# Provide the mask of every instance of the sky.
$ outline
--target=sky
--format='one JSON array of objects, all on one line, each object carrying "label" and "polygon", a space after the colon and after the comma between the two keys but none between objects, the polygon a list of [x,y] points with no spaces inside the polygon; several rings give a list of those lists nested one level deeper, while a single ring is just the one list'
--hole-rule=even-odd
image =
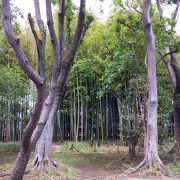
[{"label": "sky", "polygon": [[[104,0],[104,2],[103,3],[98,0],[87,0],[86,3],[86,9],[90,10],[95,13],[95,14],[101,21],[105,21],[110,13],[112,9],[112,0]],[[33,0],[12,0],[12,3],[16,5],[18,7],[23,11],[25,17],[27,17],[27,15],[30,11],[33,17],[34,15],[34,5]],[[43,20],[45,21],[46,19],[45,4],[45,0],[40,0],[41,11]],[[168,8],[164,8],[164,16],[170,16],[172,9]],[[180,34],[180,13],[179,11],[179,16],[176,28],[177,33]],[[79,5],[80,0],[73,0],[73,2],[77,5]],[[25,21],[19,20],[23,23]]]},{"label": "sky", "polygon": [[[112,1],[110,0],[105,0],[103,3],[98,0],[87,0],[86,3],[86,9],[89,10],[90,10],[95,13],[95,14],[99,19],[103,21],[107,19],[108,15],[110,12],[112,8],[111,3],[112,5]],[[18,7],[23,11],[25,17],[27,17],[27,14],[30,12],[34,17],[34,5],[33,0],[12,0],[12,3]],[[42,17],[45,21],[46,17],[45,2],[45,0],[40,0],[40,4],[41,8]],[[74,3],[78,6],[79,6],[80,0],[73,0]],[[101,11],[104,10],[103,12]]]}]

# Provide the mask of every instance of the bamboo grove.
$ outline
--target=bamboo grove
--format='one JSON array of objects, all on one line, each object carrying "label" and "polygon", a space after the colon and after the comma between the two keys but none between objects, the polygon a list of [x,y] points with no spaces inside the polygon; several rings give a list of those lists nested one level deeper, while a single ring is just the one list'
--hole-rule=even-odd
[{"label": "bamboo grove", "polygon": [[[59,106],[54,121],[53,141],[96,141],[99,145],[103,143],[113,142],[117,142],[122,145],[133,144],[133,149],[129,155],[135,157],[135,147],[138,142],[142,147],[146,127],[148,87],[147,80],[147,61],[146,42],[142,20],[142,14],[139,1],[112,1],[113,5],[113,9],[106,21],[102,22],[89,10],[86,14],[85,24],[79,47],[66,88],[66,92],[63,105]],[[0,26],[1,35],[0,38],[0,122],[0,141],[4,142],[15,141],[21,141],[23,130],[30,118],[29,115],[35,102],[36,94],[36,88],[19,67],[14,53],[6,38],[3,27]],[[177,58],[180,58],[178,49],[180,44],[179,37],[175,30],[175,19],[166,17],[162,18],[155,4],[151,8],[152,24],[156,39],[156,49],[158,89],[158,117],[159,145],[168,138],[174,139],[175,133],[174,134],[173,97],[173,87],[165,62],[169,62],[171,58],[169,55],[163,56],[169,48],[176,49],[177,54]],[[28,23],[26,22],[24,27],[21,27],[16,18],[22,15],[19,9],[13,6],[14,12],[13,25],[17,35],[20,39],[25,52],[31,63],[38,71],[38,54],[35,46],[35,42]],[[66,52],[71,42],[72,44],[78,13],[78,8],[69,0],[66,5],[65,20],[65,36],[64,43]],[[50,79],[52,74],[53,58],[50,35],[47,32],[46,59],[46,65],[45,63],[47,87],[50,87]],[[55,11],[55,23],[56,31],[58,31],[57,18],[58,11],[57,2],[54,1]],[[169,6],[178,2],[163,1],[163,6]]]}]

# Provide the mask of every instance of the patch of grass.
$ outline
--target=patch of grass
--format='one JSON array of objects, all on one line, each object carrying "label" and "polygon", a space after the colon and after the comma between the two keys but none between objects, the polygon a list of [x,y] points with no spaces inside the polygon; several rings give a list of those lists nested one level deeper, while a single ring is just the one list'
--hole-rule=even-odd
[{"label": "patch of grass", "polygon": [[20,142],[10,142],[4,143],[6,142],[1,142],[0,145],[0,152],[19,152],[20,148],[21,148],[21,146]]},{"label": "patch of grass", "polygon": [[166,166],[169,172],[168,171],[168,175],[172,176],[173,175],[180,176],[180,170],[179,172],[180,166],[180,160],[175,160],[174,162],[170,163],[169,162]]},{"label": "patch of grass", "polygon": [[12,161],[11,163],[8,163],[0,164],[0,171],[10,171],[12,169],[13,165]]},{"label": "patch of grass", "polygon": [[76,153],[78,152],[74,149],[75,148],[71,149],[72,143],[73,145],[79,152],[84,153],[95,153],[93,152],[100,153],[110,153],[110,154],[114,153],[118,153],[127,152],[128,148],[129,147],[122,146],[124,147],[119,147],[119,145],[115,144],[114,145],[110,144],[112,145],[107,144],[98,146],[98,142],[96,141],[94,141],[93,146],[91,146],[91,142],[90,141],[84,142],[74,142],[68,141],[70,142],[67,142],[60,144],[61,148],[61,151],[64,153],[70,153],[74,152]]},{"label": "patch of grass", "polygon": [[75,151],[75,149],[71,150],[71,149],[72,143],[73,145],[77,150],[81,152],[86,152],[84,151],[88,152],[92,150],[90,150],[91,148],[88,142],[66,142],[61,144],[61,149],[63,153],[69,153],[73,151]]}]

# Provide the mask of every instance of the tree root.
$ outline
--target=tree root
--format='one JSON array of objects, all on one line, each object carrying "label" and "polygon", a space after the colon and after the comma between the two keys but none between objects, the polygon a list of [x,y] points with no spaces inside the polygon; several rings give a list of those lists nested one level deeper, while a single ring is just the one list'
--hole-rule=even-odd
[{"label": "tree root", "polygon": [[44,172],[47,167],[48,167],[55,170],[55,169],[59,167],[58,163],[57,163],[50,158],[52,157],[47,157],[43,159],[45,160],[39,160],[42,158],[39,158],[38,154],[33,161],[30,166],[34,168],[36,168],[42,172]]},{"label": "tree root", "polygon": [[[158,156],[157,160],[154,162],[149,162],[147,156],[146,156],[142,162],[136,167],[132,169],[127,171],[128,174],[134,174],[141,170],[143,168],[147,168],[147,170],[146,170],[142,173],[143,175],[145,171],[146,175],[150,175],[153,174],[153,175],[155,174],[159,176],[159,175],[163,175],[166,171],[167,173],[167,169],[166,167],[162,162]],[[140,171],[140,173],[139,176],[141,173]]]},{"label": "tree root", "polygon": [[0,173],[0,179],[2,177],[11,176],[11,172],[3,172],[5,173]]}]

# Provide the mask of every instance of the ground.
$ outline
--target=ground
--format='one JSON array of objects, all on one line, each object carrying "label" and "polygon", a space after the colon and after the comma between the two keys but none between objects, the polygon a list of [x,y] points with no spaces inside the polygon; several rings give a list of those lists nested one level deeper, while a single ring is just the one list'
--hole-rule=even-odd
[{"label": "ground", "polygon": [[[24,178],[26,180],[44,180],[57,179],[64,180],[62,179],[71,180],[114,180],[112,179],[119,180],[135,180],[144,179],[148,180],[149,179],[160,180],[158,179],[167,180],[173,180],[180,179],[180,176],[173,174],[171,174],[172,177],[167,176],[155,177],[148,177],[143,177],[141,172],[141,176],[135,175],[130,175],[124,172],[128,169],[135,166],[142,160],[142,156],[138,153],[136,158],[132,161],[128,160],[127,147],[120,147],[117,145],[106,145],[98,147],[94,146],[93,148],[86,143],[78,143],[74,144],[75,149],[70,150],[72,143],[69,143],[65,143],[61,146],[56,144],[53,145],[53,159],[59,164],[59,168],[55,170],[48,169],[46,173],[40,173],[36,170],[32,170],[25,175]],[[0,175],[7,173],[11,169],[17,153],[0,153]],[[0,177],[0,179],[6,180],[10,179],[10,176],[3,176],[5,177]],[[179,171],[179,167],[177,164],[177,171]]]}]

